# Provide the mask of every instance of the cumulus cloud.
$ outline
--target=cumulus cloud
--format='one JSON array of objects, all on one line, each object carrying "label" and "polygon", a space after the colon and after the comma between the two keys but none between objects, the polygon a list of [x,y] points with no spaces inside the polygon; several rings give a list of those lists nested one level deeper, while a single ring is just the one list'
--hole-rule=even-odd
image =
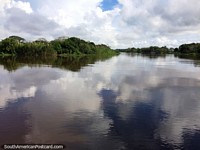
[{"label": "cumulus cloud", "polygon": [[[43,35],[45,36],[50,35],[58,30],[59,25],[54,22],[50,20],[49,20],[43,16],[41,16],[37,14],[28,14],[25,12],[19,9],[11,9],[7,11],[8,15],[9,15],[5,24],[5,29],[15,33],[20,33],[24,32],[33,36],[39,36]],[[50,31],[53,29],[54,29],[52,32]]]},{"label": "cumulus cloud", "polygon": [[34,38],[40,36],[50,39],[65,35],[68,36],[75,36],[98,43],[104,43],[109,45],[114,48],[119,48],[135,46],[136,47],[142,47],[152,45],[175,47],[183,43],[196,42],[200,42],[200,37],[198,33],[200,32],[200,11],[199,7],[200,3],[198,0],[185,0],[184,2],[180,0],[170,0],[166,1],[160,0],[151,0],[147,1],[141,0],[118,0],[118,4],[112,7],[112,9],[104,11],[102,4],[103,0],[67,0],[69,1],[61,0],[58,2],[51,0],[36,1],[30,0],[1,0],[0,13],[0,19],[5,21],[0,23],[0,28],[1,38],[14,34],[25,36],[25,38]]}]

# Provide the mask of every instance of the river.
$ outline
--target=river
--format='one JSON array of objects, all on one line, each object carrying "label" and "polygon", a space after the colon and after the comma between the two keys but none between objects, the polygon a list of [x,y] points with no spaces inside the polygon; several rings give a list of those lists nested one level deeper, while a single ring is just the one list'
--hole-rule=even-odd
[{"label": "river", "polygon": [[[5,144],[64,144],[66,149],[75,150],[142,150],[170,150],[174,149],[195,150],[200,150],[200,75],[199,60],[180,58],[170,55],[154,57],[137,55],[122,54],[108,59],[85,63],[77,61],[71,67],[60,67],[58,63],[54,65],[46,63],[32,65],[21,62],[14,66],[11,60],[1,60],[0,71],[0,145]],[[70,65],[70,59],[66,62]]]}]

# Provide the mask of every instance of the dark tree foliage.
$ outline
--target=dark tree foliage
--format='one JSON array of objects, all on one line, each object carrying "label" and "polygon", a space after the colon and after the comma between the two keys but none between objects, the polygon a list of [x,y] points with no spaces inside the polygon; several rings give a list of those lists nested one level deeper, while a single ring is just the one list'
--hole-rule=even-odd
[{"label": "dark tree foliage", "polygon": [[189,44],[183,44],[178,47],[180,48],[167,48],[166,46],[162,47],[153,46],[144,48],[136,48],[132,47],[134,48],[122,49],[117,49],[118,51],[123,52],[137,53],[148,54],[165,54],[172,53],[189,54],[193,54],[191,53],[195,54],[200,55],[200,43],[193,43]]},{"label": "dark tree foliage", "polygon": [[75,37],[71,37],[71,38],[59,40],[59,39],[52,41],[51,42],[52,45],[54,50],[56,50],[58,54],[112,54],[116,53],[115,51],[111,50],[111,48],[107,46],[102,44],[103,45],[96,45],[92,42],[87,42],[81,39]]},{"label": "dark tree foliage", "polygon": [[119,49],[118,51],[125,52],[137,53],[148,54],[163,54],[170,53],[174,50],[172,49],[168,49],[166,46],[162,47],[153,46],[149,47],[141,48],[136,48],[132,47],[134,48],[123,49]]},{"label": "dark tree foliage", "polygon": [[20,44],[21,43],[17,42],[19,41],[12,38],[7,38],[3,40],[0,42],[0,53],[5,54],[12,54],[12,55],[16,54],[17,49],[19,48]]},{"label": "dark tree foliage", "polygon": [[19,42],[25,42],[25,39],[21,37],[17,36],[11,36],[8,38],[16,40]]},{"label": "dark tree foliage", "polygon": [[97,55],[114,55],[118,53],[109,47],[105,45],[96,45],[92,42],[88,42],[81,39],[75,37],[67,38],[59,38],[55,40],[48,42],[46,39],[42,38],[32,42],[25,42],[25,39],[22,38],[17,36],[10,36],[0,42],[0,54],[3,55],[9,55],[30,56],[39,56],[60,55],[86,55],[90,54]]},{"label": "dark tree foliage", "polygon": [[200,53],[200,43],[192,43],[190,44],[185,44],[181,45],[177,51],[179,53]]}]

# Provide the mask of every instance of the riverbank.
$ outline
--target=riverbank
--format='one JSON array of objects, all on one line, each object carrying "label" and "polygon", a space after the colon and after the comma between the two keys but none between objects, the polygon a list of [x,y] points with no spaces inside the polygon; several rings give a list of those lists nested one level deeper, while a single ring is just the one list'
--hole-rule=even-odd
[{"label": "riverbank", "polygon": [[42,38],[31,42],[28,42],[24,39],[20,37],[16,36],[11,36],[1,41],[0,42],[0,52],[1,56],[23,56],[36,57],[41,56],[39,57],[48,56],[75,56],[96,55],[115,55],[119,54],[119,52],[115,51],[108,46],[103,44],[99,44],[97,45],[94,43],[89,41],[85,41],[81,39],[75,37],[58,39],[60,38],[50,41],[48,41]]},{"label": "riverbank", "polygon": [[178,54],[176,55],[180,54],[184,54],[200,56],[200,43],[191,43],[189,44],[183,44],[176,48],[169,48],[165,46],[161,47],[156,46],[152,46],[143,48],[133,48],[135,47],[124,49],[117,49],[117,51],[122,52],[133,53],[150,54]]}]

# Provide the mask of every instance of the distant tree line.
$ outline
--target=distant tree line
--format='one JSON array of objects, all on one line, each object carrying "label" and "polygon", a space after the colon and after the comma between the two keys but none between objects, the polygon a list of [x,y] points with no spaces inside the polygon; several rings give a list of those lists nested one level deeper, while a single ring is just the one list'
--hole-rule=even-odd
[{"label": "distant tree line", "polygon": [[96,45],[92,42],[85,41],[81,39],[75,37],[67,38],[59,38],[49,42],[46,39],[42,38],[32,42],[26,42],[24,38],[17,36],[11,36],[7,38],[0,41],[0,55],[7,55],[32,56],[46,56],[67,55],[86,55],[90,54],[95,55],[113,55],[118,53],[109,47],[108,46],[103,44],[99,45]]},{"label": "distant tree line", "polygon": [[181,45],[177,48],[167,48],[165,45],[164,47],[152,46],[144,48],[135,48],[133,47],[134,48],[122,49],[117,49],[118,51],[123,52],[139,53],[146,54],[162,54],[173,53],[190,54],[200,54],[200,43],[192,43],[190,44],[183,44]]},{"label": "distant tree line", "polygon": [[182,44],[179,48],[175,48],[174,51],[176,53],[181,53],[185,54],[192,53],[200,54],[200,43],[192,43],[190,44]]},{"label": "distant tree line", "polygon": [[166,46],[162,47],[153,46],[149,47],[141,48],[136,48],[132,47],[134,48],[122,49],[118,49],[118,51],[125,52],[139,53],[146,54],[161,54],[170,53],[174,50],[172,49],[168,49]]}]

